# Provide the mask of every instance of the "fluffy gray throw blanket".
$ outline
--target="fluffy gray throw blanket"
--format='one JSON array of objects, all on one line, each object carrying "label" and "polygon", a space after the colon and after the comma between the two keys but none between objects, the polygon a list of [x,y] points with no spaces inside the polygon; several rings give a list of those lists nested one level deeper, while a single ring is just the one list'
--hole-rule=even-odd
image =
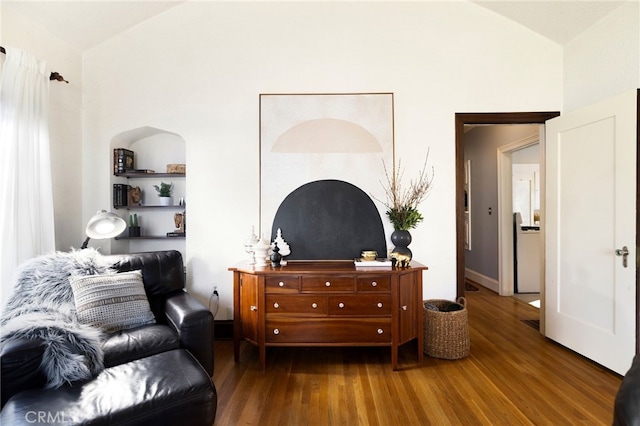
[{"label": "fluffy gray throw blanket", "polygon": [[23,338],[42,341],[44,352],[40,367],[47,379],[47,388],[57,388],[64,384],[93,377],[103,369],[102,332],[97,328],[79,323],[76,318],[74,297],[68,278],[73,275],[93,275],[113,272],[100,253],[93,249],[86,249],[69,252],[57,252],[30,260],[21,265],[18,271],[13,294],[6,305],[0,321],[0,346],[14,340]]}]

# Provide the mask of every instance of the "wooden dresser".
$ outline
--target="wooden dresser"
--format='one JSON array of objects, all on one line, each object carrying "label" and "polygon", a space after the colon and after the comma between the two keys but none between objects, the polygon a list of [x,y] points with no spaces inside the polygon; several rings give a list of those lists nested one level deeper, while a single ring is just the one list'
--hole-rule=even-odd
[{"label": "wooden dresser", "polygon": [[423,359],[422,304],[422,271],[428,268],[412,260],[410,268],[355,268],[353,261],[324,261],[312,262],[290,261],[286,267],[257,267],[247,264],[240,264],[230,268],[234,276],[234,360],[238,362],[240,344],[243,339],[258,346],[262,368],[266,366],[266,347],[273,346],[391,346],[392,370],[397,370],[399,346],[412,340],[417,340],[419,362]]}]

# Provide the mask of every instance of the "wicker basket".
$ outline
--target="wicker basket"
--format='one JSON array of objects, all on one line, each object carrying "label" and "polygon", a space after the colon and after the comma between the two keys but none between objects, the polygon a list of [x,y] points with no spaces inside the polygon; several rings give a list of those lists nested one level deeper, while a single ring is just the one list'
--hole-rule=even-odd
[{"label": "wicker basket", "polygon": [[[423,302],[424,310],[424,353],[434,358],[451,359],[458,359],[463,358],[469,355],[470,347],[470,342],[468,326],[468,313],[466,307],[466,299],[461,297],[455,302],[444,300],[427,300]],[[438,310],[430,309],[426,307],[430,305],[435,306]],[[447,311],[452,308],[459,310]]]}]

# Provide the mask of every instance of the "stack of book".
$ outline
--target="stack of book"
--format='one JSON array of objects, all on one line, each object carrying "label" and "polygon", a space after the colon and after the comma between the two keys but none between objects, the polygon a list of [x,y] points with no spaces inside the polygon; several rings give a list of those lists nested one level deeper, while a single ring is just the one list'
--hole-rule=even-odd
[{"label": "stack of book", "polygon": [[114,157],[113,161],[114,167],[114,174],[116,175],[128,172],[134,170],[134,152],[130,150],[122,148],[114,148]]},{"label": "stack of book", "polygon": [[113,208],[120,208],[128,206],[128,201],[129,185],[125,184],[113,184]]},{"label": "stack of book", "polygon": [[186,236],[186,232],[182,231],[182,232],[177,231],[173,231],[171,232],[167,232],[166,235],[168,237],[184,237]]},{"label": "stack of book", "polygon": [[356,268],[361,267],[369,268],[370,267],[391,267],[392,263],[390,259],[382,258],[378,258],[371,260],[365,260],[361,258],[356,258],[354,261]]}]

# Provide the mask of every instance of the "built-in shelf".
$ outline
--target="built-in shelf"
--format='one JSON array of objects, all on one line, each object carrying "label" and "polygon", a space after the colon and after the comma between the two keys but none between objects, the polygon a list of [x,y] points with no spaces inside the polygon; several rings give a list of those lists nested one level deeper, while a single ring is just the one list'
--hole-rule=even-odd
[{"label": "built-in shelf", "polygon": [[[145,126],[118,133],[112,138],[110,146],[114,151],[110,180],[112,191],[112,204],[115,213],[129,223],[136,216],[141,226],[142,236],[128,236],[141,234],[126,230],[113,241],[112,252],[150,251],[168,249],[180,250],[184,258],[186,247],[186,236],[167,236],[167,231],[173,232],[186,208],[183,201],[186,194],[186,167],[186,160],[185,141],[179,134],[149,126]],[[160,205],[156,187],[163,183],[173,185],[171,205]],[[140,198],[134,197],[129,193],[131,188],[139,189]],[[134,205],[141,201],[143,205]],[[124,161],[119,161],[122,154]]]},{"label": "built-in shelf", "polygon": [[119,210],[126,210],[149,209],[156,209],[160,208],[165,209],[185,209],[186,206],[182,205],[167,205],[169,206],[161,205],[140,205],[138,206],[122,206],[118,207],[114,206],[114,209]]},{"label": "built-in shelf", "polygon": [[186,177],[186,173],[138,173],[129,172],[116,174],[114,175],[120,177],[133,178],[151,178],[174,177]]},{"label": "built-in shelf", "polygon": [[175,236],[171,237],[163,236],[147,236],[133,237],[123,236],[119,236],[114,238],[117,240],[152,240],[179,239],[183,239],[187,236]]}]

